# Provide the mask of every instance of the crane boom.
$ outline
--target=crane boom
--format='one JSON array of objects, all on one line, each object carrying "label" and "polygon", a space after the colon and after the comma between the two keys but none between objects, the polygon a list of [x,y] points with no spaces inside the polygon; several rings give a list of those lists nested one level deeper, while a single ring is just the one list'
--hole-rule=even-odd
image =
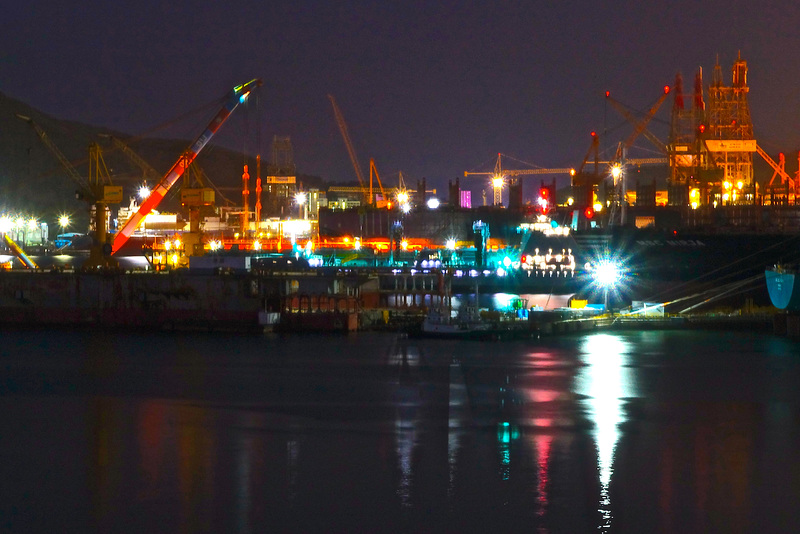
[{"label": "crane boom", "polygon": [[370,158],[370,199],[374,199],[373,190],[373,175],[377,180],[378,184],[382,198],[385,202],[387,200],[385,191],[382,185],[375,163],[373,158]]},{"label": "crane boom", "polygon": [[38,269],[38,265],[29,257],[25,253],[19,245],[10,238],[6,233],[2,233],[3,239],[7,245],[11,250],[20,260],[25,265],[27,269],[31,269],[33,270]]},{"label": "crane boom", "polygon": [[657,149],[666,154],[666,144],[645,129],[665,100],[670,91],[669,87],[665,86],[662,94],[656,102],[641,119],[636,117],[621,103],[610,96],[610,92],[606,92],[605,96],[607,101],[634,126],[634,130],[621,146],[614,159],[619,159],[621,156],[620,149],[631,147],[639,135],[644,135]]},{"label": "crane boom", "polygon": [[575,170],[571,168],[545,168],[527,169],[511,170],[502,168],[501,157],[502,159],[502,154],[498,154],[498,158],[495,167],[494,171],[486,172],[477,172],[465,171],[463,176],[467,177],[471,175],[505,176],[514,177],[512,176],[529,175],[554,174],[574,174]]},{"label": "crane boom", "polygon": [[365,197],[367,204],[371,203],[370,195],[365,189],[363,174],[350,138],[345,120],[341,112],[333,95],[329,94],[328,97],[332,105],[335,117],[339,128],[347,149],[350,158],[355,170],[359,184]]},{"label": "crane boom", "polygon": [[795,191],[798,185],[792,177],[788,175],[783,167],[779,165],[766,153],[760,145],[756,145],[756,151],[773,169],[777,175],[780,175],[784,184],[788,183],[789,189]]},{"label": "crane boom", "polygon": [[254,79],[242,85],[235,87],[229,94],[224,105],[218,112],[200,136],[195,140],[186,153],[181,156],[153,190],[145,201],[141,205],[138,210],[126,223],[114,238],[111,249],[112,255],[118,251],[126,242],[145,216],[158,206],[174,183],[179,179],[189,165],[198,155],[237,106],[246,99],[252,89],[262,84],[261,79]]},{"label": "crane boom", "polygon": [[28,123],[33,129],[42,142],[55,156],[59,161],[69,177],[81,188],[81,193],[86,193],[91,191],[88,183],[77,171],[72,164],[54,143],[50,139],[46,133],[31,117],[19,114],[15,114],[18,118]]},{"label": "crane boom", "polygon": [[159,176],[159,174],[151,165],[135,152],[124,142],[118,138],[112,135],[100,135],[110,139],[115,147],[123,152],[128,159],[138,166],[143,172],[145,176],[145,179],[151,179],[156,180]]}]

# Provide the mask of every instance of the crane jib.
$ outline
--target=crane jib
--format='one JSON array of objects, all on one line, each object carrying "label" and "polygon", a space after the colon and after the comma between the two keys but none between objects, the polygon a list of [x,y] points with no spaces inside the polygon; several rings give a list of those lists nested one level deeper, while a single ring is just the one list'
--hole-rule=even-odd
[{"label": "crane jib", "polygon": [[225,104],[219,111],[201,134],[190,147],[187,154],[183,156],[176,162],[151,193],[149,197],[142,203],[138,211],[132,216],[128,220],[115,236],[111,249],[112,255],[121,249],[141,222],[163,199],[169,190],[185,171],[188,166],[192,162],[238,105],[250,91],[251,86],[261,86],[261,81],[256,79],[241,86],[236,87],[230,95]]}]

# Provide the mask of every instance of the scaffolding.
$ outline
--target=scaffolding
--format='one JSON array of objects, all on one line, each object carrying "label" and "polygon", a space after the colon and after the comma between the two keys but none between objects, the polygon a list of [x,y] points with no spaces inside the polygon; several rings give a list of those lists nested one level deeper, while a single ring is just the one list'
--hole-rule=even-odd
[{"label": "scaffolding", "polygon": [[747,64],[739,55],[733,66],[731,87],[723,84],[722,70],[718,61],[715,66],[712,81],[709,87],[709,104],[706,116],[707,126],[704,139],[708,154],[708,167],[718,170],[718,179],[706,180],[707,185],[715,200],[724,204],[753,204],[757,189],[753,177],[753,154],[756,148],[748,101]]},{"label": "scaffolding", "polygon": [[[704,102],[702,69],[698,69],[692,93],[684,91],[680,73],[676,78],[669,144],[670,177],[668,187],[669,204],[677,206],[722,205],[754,204],[757,192],[753,174],[753,155],[757,149],[748,103],[747,64],[739,55],[732,69],[732,82],[730,86],[724,85],[722,69],[717,60],[708,90],[708,105]],[[686,106],[684,96],[691,95],[691,106]]]}]

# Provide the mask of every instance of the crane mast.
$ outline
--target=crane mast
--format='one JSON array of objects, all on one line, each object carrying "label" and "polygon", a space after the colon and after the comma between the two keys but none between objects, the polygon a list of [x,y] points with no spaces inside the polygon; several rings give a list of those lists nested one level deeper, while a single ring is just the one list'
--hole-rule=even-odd
[{"label": "crane mast", "polygon": [[121,249],[144,218],[148,214],[159,205],[169,190],[182,175],[188,166],[198,155],[225,121],[240,103],[244,102],[252,89],[262,84],[261,79],[254,79],[242,85],[235,87],[229,94],[224,105],[218,112],[203,132],[194,142],[185,154],[181,156],[144,201],[137,212],[131,217],[117,234],[112,244],[110,253],[113,255]]}]

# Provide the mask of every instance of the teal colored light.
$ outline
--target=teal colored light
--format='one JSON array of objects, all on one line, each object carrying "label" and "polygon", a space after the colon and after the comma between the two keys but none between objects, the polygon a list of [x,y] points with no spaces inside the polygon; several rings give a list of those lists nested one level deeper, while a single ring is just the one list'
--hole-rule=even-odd
[{"label": "teal colored light", "polygon": [[557,221],[553,220],[551,220],[550,224],[553,229],[554,227],[554,229],[558,227],[558,225]]}]

